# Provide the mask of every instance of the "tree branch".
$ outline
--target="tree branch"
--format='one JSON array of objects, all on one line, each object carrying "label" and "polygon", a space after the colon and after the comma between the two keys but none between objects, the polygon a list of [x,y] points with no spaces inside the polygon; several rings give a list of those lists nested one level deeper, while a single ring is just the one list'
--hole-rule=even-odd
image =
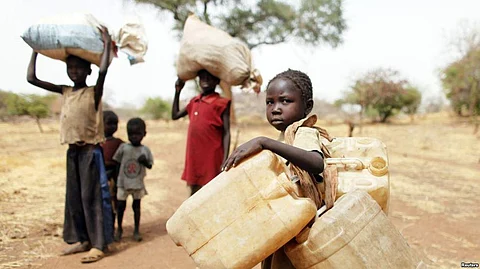
[{"label": "tree branch", "polygon": [[152,4],[164,11],[170,12],[173,16],[175,23],[174,30],[181,31],[190,11],[195,11],[206,23],[215,27],[221,27],[231,35],[244,41],[250,49],[263,45],[273,45],[288,41],[290,36],[294,36],[298,40],[303,41],[308,44],[317,45],[321,40],[335,47],[341,40],[340,36],[346,26],[342,14],[342,0],[317,0],[305,1],[298,7],[287,1],[261,0],[242,1],[238,0],[134,0],[135,2]]},{"label": "tree branch", "polygon": [[178,10],[178,6],[175,6],[175,9],[171,12],[173,12],[174,18],[176,21],[181,21],[180,17],[179,19]]},{"label": "tree branch", "polygon": [[174,20],[183,23],[185,19],[180,17],[179,9],[181,5],[176,3],[176,2],[160,0],[134,0],[137,2],[142,3],[151,4],[163,10],[171,12],[173,15]]},{"label": "tree branch", "polygon": [[203,1],[204,5],[203,15],[206,23],[210,25],[211,25],[211,23],[208,12],[207,13],[208,3],[211,1],[209,0],[205,0]]},{"label": "tree branch", "polygon": [[257,42],[259,43],[251,43],[247,42],[247,47],[248,45],[249,49],[252,49],[260,45],[273,45],[285,42],[286,40],[286,36],[282,36],[280,39],[273,41],[266,41],[268,40]]}]

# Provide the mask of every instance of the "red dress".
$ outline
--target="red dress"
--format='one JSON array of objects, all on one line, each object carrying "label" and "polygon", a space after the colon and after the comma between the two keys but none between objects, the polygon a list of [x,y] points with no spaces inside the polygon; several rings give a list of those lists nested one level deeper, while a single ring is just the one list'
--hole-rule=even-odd
[{"label": "red dress", "polygon": [[219,174],[224,155],[223,142],[223,125],[222,114],[230,103],[230,99],[223,98],[217,93],[213,93],[206,96],[199,95],[192,99],[186,107],[190,120],[187,139],[185,165],[182,177],[189,185],[199,185],[203,186]]}]

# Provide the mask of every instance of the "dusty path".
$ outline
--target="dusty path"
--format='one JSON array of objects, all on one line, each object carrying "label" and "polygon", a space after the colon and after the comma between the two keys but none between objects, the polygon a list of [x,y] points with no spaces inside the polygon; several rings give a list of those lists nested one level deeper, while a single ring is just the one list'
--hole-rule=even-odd
[{"label": "dusty path", "polygon": [[[133,230],[133,213],[129,206],[132,201],[127,201],[127,208],[124,218],[124,237],[122,242],[110,244],[110,254],[99,262],[85,265],[80,263],[80,258],[85,254],[79,254],[68,256],[52,257],[43,262],[41,268],[50,268],[54,269],[63,268],[183,268],[187,269],[196,267],[193,261],[181,247],[176,246],[167,234],[165,226],[167,220],[184,200],[189,197],[189,190],[180,178],[183,167],[185,148],[185,136],[187,125],[183,122],[175,122],[160,126],[150,125],[148,131],[148,135],[145,140],[145,144],[151,147],[155,160],[154,169],[148,173],[146,184],[149,195],[142,200],[142,219],[141,230],[143,237],[143,241],[139,243],[134,241],[131,237]],[[59,241],[53,250],[58,253],[67,245]]]},{"label": "dusty path", "polygon": [[[143,241],[138,243],[132,240],[133,226],[133,213],[130,206],[131,200],[127,201],[127,208],[124,218],[124,237],[122,242],[110,244],[110,252],[107,257],[96,263],[85,265],[80,263],[80,258],[85,254],[79,254],[63,257],[53,257],[47,260],[40,268],[171,268],[195,268],[195,264],[181,247],[177,247],[167,234],[165,226],[167,219],[173,214],[175,210],[189,195],[189,190],[180,179],[183,166],[183,158],[185,147],[184,136],[186,125],[180,122],[170,126],[173,128],[149,128],[145,143],[152,148],[155,160],[154,169],[148,173],[146,184],[149,194],[142,200],[142,219],[141,230],[143,237]],[[56,248],[60,251],[67,245],[60,243]]]},{"label": "dusty path", "polygon": [[[166,233],[165,222],[188,195],[188,189],[180,179],[184,158],[186,121],[165,123],[148,122],[148,134],[144,142],[151,147],[155,160],[154,168],[148,173],[146,183],[149,194],[142,201],[142,231],[144,240],[138,244],[131,239],[133,216],[129,199],[124,221],[125,225],[124,240],[111,246],[111,253],[101,261],[87,265],[80,264],[81,254],[64,257],[56,255],[66,246],[60,238],[63,218],[64,187],[64,148],[58,145],[56,123],[46,126],[46,133],[39,135],[34,125],[0,126],[8,130],[7,135],[0,137],[0,146],[3,150],[0,154],[0,268],[165,268],[194,269],[195,265],[182,248],[175,246]],[[480,137],[471,135],[471,128],[464,125],[426,122],[422,124],[365,126],[362,135],[378,137],[388,145],[391,173],[391,208],[389,217],[414,249],[422,256],[436,263],[435,268],[459,268],[461,261],[480,262],[480,191],[477,186],[480,178],[479,152],[480,148]],[[240,143],[258,135],[275,136],[275,132],[269,126],[242,128]],[[346,126],[340,125],[327,127],[333,136],[345,135]],[[125,138],[125,134],[119,130],[118,136]],[[118,129],[124,131],[124,124]],[[35,140],[43,141],[39,145]]]}]

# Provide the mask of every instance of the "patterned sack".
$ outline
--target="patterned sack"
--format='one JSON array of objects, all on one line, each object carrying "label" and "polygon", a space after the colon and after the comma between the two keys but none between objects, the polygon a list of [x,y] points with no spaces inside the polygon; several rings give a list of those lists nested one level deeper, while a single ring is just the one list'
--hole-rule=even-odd
[{"label": "patterned sack", "polygon": [[[46,18],[28,28],[21,36],[24,40],[33,50],[50,58],[65,61],[69,55],[74,55],[99,66],[103,50],[103,43],[100,30],[98,29],[102,24],[89,14],[75,13]],[[127,54],[131,64],[142,62],[147,49],[147,43],[143,27],[139,22],[128,23],[120,29],[117,35],[113,34],[113,31],[109,30],[112,37],[113,46],[110,61],[117,56],[116,52],[119,49]]]}]

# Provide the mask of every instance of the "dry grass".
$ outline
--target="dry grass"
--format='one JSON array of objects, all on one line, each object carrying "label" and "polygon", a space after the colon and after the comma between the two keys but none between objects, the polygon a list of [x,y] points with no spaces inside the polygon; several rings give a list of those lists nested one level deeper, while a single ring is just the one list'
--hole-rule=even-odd
[{"label": "dry grass", "polygon": [[[372,136],[381,139],[388,147],[391,174],[391,205],[390,218],[408,241],[417,251],[441,267],[459,267],[461,261],[480,262],[480,217],[480,190],[478,186],[480,178],[480,138],[472,134],[473,127],[464,122],[458,122],[444,114],[426,115],[412,124],[407,121],[400,121],[386,125],[364,125],[360,135],[358,127],[354,132],[354,136]],[[30,268],[40,265],[43,259],[57,255],[54,247],[62,244],[61,234],[65,189],[65,146],[58,145],[58,123],[45,123],[45,133],[40,134],[35,124],[27,123],[16,124],[0,123],[3,132],[0,138],[0,173],[0,268]],[[145,142],[155,155],[155,168],[149,171],[148,180],[156,180],[177,174],[181,167],[171,167],[169,159],[161,158],[159,153],[168,151],[176,144],[184,144],[187,121],[167,122],[147,122],[148,132]],[[261,119],[241,118],[237,126],[232,127],[232,144],[239,129],[238,144],[260,135],[275,138],[278,134]],[[165,197],[169,189],[149,188],[146,182],[149,193],[148,202],[141,206],[148,216],[156,216],[173,211]],[[348,129],[345,124],[329,125],[325,122],[319,122],[321,126],[326,127],[333,136],[345,136]],[[126,141],[125,123],[121,121],[117,135]],[[173,152],[170,158],[183,158],[183,152]],[[164,203],[165,207],[149,206],[156,203]]]},{"label": "dry grass", "polygon": [[17,125],[1,123],[0,128],[4,131],[0,141],[1,152],[0,157],[0,250],[0,267],[15,268],[39,265],[38,261],[53,255],[50,250],[44,247],[53,241],[59,241],[63,221],[64,181],[64,148],[58,145],[59,138],[56,124],[48,125],[45,133],[40,134],[37,127],[31,123],[24,123]]}]

